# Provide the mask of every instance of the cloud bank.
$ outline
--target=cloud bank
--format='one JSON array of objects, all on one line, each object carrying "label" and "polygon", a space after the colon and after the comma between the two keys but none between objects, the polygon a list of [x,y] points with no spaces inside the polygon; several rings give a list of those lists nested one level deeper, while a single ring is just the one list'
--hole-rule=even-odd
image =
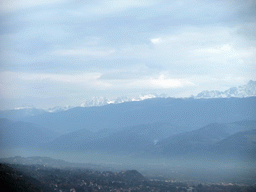
[{"label": "cloud bank", "polygon": [[[34,2],[25,0],[15,1],[3,0],[0,7],[1,26],[0,35],[0,63],[1,81],[0,85],[3,108],[15,107],[7,103],[30,105],[31,98],[34,98],[33,105],[46,108],[53,104],[59,97],[57,105],[68,104],[79,105],[80,100],[95,96],[111,96],[115,97],[130,94],[165,93],[172,97],[187,96],[197,93],[205,89],[215,89],[224,90],[230,87],[244,84],[251,79],[255,80],[256,24],[255,2],[250,0],[242,1],[156,1],[152,0],[143,2],[133,1],[95,1],[77,2],[69,0],[42,0]],[[39,100],[46,97],[45,101]]]}]

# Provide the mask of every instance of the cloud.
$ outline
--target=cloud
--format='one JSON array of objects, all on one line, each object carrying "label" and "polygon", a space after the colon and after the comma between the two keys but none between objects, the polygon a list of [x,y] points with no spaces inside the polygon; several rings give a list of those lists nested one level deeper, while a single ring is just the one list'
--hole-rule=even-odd
[{"label": "cloud", "polygon": [[126,11],[126,10],[134,8],[141,8],[151,6],[155,4],[157,2],[154,0],[143,1],[129,0],[130,1],[122,0],[117,1],[115,0],[106,0],[102,1],[95,1],[94,3],[82,4],[80,5],[81,7],[75,10],[73,10],[69,13],[73,13],[71,14],[81,17],[88,16],[86,17],[93,16],[100,16],[105,15],[114,14]]},{"label": "cloud", "polygon": [[159,38],[154,38],[149,40],[154,44],[158,44],[162,42],[162,40],[159,36]]},{"label": "cloud", "polygon": [[124,11],[122,10],[127,9],[137,7],[144,7],[151,6],[157,1],[152,0],[144,1],[128,0],[130,1],[122,0],[117,1],[113,0],[108,0],[106,1],[102,1],[101,5],[99,7],[103,8],[101,9],[97,8],[97,10],[98,12],[106,10],[111,11]]},{"label": "cloud", "polygon": [[229,44],[224,44],[222,45],[210,47],[200,48],[193,51],[196,54],[194,55],[205,56],[210,55],[215,57],[219,56],[223,56],[224,55],[233,59],[238,58],[246,58],[252,56],[256,54],[256,49],[254,48],[249,48],[245,50],[239,50],[233,46]]},{"label": "cloud", "polygon": [[[1,91],[4,97],[11,97],[15,96],[20,92],[26,95],[32,95],[41,90],[45,90],[47,94],[51,95],[50,90],[54,87],[58,86],[59,93],[62,93],[66,88],[73,89],[74,87],[79,88],[95,90],[110,90],[129,89],[127,90],[139,89],[143,90],[148,89],[165,89],[180,88],[186,86],[194,86],[194,84],[188,80],[184,79],[171,78],[165,73],[161,73],[158,77],[143,76],[138,78],[112,79],[101,79],[102,73],[88,73],[66,74],[35,73],[13,72],[9,71],[5,71],[0,73],[1,77],[0,85]],[[7,87],[9,87],[12,92],[8,91]]]},{"label": "cloud", "polygon": [[[5,72],[0,72],[1,78],[0,84],[4,97],[11,96],[15,96],[24,94],[27,95],[35,95],[35,90],[40,89],[45,90],[47,94],[51,95],[51,91],[56,93],[57,90],[60,90],[60,94],[67,88],[71,90],[75,87],[78,89],[84,89],[103,90],[112,86],[110,83],[101,81],[100,78],[102,74],[100,73],[90,73],[66,74],[61,74],[39,73],[31,73],[19,72],[3,71]],[[56,90],[54,90],[50,90],[55,88],[56,86]],[[11,92],[7,90],[13,90]]]},{"label": "cloud", "polygon": [[103,50],[92,48],[78,48],[80,49],[76,49],[58,50],[54,51],[53,54],[63,56],[81,56],[98,57],[105,57],[114,54],[116,51],[114,49],[108,50]]},{"label": "cloud", "polygon": [[[211,27],[207,26],[205,27],[187,27],[181,28],[177,31],[163,34],[157,34],[155,38],[149,38],[150,44],[130,45],[119,50],[120,51],[119,55],[123,55],[125,57],[132,57],[143,60],[142,59],[157,63],[167,70],[173,75],[190,74],[199,74],[203,72],[208,74],[221,73],[225,74],[229,71],[230,73],[239,72],[235,70],[241,66],[241,61],[246,61],[246,63],[255,63],[254,55],[256,54],[254,45],[253,47],[244,37],[237,34],[237,28],[213,26]],[[229,65],[229,68],[224,68]]]},{"label": "cloud", "polygon": [[62,3],[67,1],[65,0],[39,0],[35,1],[27,0],[2,0],[0,4],[1,6],[0,10],[4,12],[17,11],[15,10],[25,9],[29,8],[34,7],[45,5],[53,4],[58,3]]},{"label": "cloud", "polygon": [[128,93],[135,89],[137,92],[163,90],[169,92],[172,97],[178,89],[184,95],[194,91],[199,91],[203,88],[216,89],[244,83],[255,76],[255,61],[256,50],[255,43],[256,15],[254,9],[255,2],[250,0],[220,1],[170,1],[160,0],[138,1],[134,0],[128,1],[100,0],[81,2],[69,0],[41,0],[37,1],[19,0],[3,0],[0,5],[1,28],[0,33],[1,63],[0,70],[1,76],[0,88],[3,94],[18,97],[34,96],[35,100],[39,97],[47,96],[52,97],[71,95],[68,100],[73,97],[84,96],[83,90],[87,90],[86,94],[103,96],[107,94],[120,94],[119,90]]},{"label": "cloud", "polygon": [[127,86],[131,88],[150,89],[168,89],[179,88],[187,86],[193,86],[195,85],[191,82],[185,79],[181,79],[171,78],[169,77],[165,74],[161,74],[157,77],[149,77],[141,79],[137,79],[130,82]]}]

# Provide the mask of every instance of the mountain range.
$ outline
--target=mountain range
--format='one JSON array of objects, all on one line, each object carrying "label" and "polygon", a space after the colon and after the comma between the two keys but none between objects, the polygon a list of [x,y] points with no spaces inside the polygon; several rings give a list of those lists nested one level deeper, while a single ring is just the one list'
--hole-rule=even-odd
[{"label": "mountain range", "polygon": [[109,99],[105,97],[93,97],[92,99],[88,100],[87,100],[80,105],[82,107],[102,106],[104,105],[111,104],[117,104],[126,102],[135,101],[141,101],[146,99],[159,98],[166,96],[164,95],[152,94],[149,94],[145,95],[140,95],[137,97],[128,97],[126,96],[122,97],[118,97],[114,99]]},{"label": "mountain range", "polygon": [[224,154],[229,154],[244,155],[245,159],[247,157],[253,159],[256,148],[256,121],[238,121],[240,122],[226,123],[213,123],[196,130],[183,132],[179,129],[180,133],[174,133],[173,130],[178,129],[166,124],[156,124],[135,126],[103,136],[99,133],[93,134],[89,134],[83,130],[73,133],[65,134],[45,146],[51,149],[58,151],[75,150],[83,152],[84,151],[91,150],[101,152],[107,152],[111,154],[135,154],[139,156],[148,155],[152,155],[165,157],[188,156],[203,156],[208,155],[215,158]]},{"label": "mountain range", "polygon": [[247,97],[245,98],[227,98],[199,99],[189,98],[185,99],[163,98],[157,98],[134,102],[128,102],[95,107],[79,107],[55,113],[46,112],[36,115],[22,118],[18,121],[7,119],[0,119],[1,137],[1,141],[0,145],[1,149],[10,148],[18,148],[23,147],[29,150],[32,148],[39,150],[57,152],[66,152],[75,151],[83,153],[87,151],[102,152],[110,154],[124,154],[137,155],[141,157],[146,156],[165,157],[167,158],[181,156],[207,156],[210,158],[215,158],[224,154],[230,154],[238,158],[242,157],[252,159],[254,158],[256,136],[255,132],[256,126],[256,97]]},{"label": "mountain range", "polygon": [[241,156],[255,158],[256,153],[256,121],[240,121],[238,122],[231,123],[225,124],[217,124],[219,123],[210,124],[197,130],[173,135],[159,142],[154,149],[159,153],[169,156],[182,155],[210,155],[213,157],[218,157],[218,155],[229,155],[234,154]]},{"label": "mountain range", "polygon": [[6,119],[0,119],[0,132],[1,134],[0,147],[38,147],[40,144],[49,142],[59,136],[60,135],[50,130],[43,128],[36,124],[26,122],[18,121],[17,122]]},{"label": "mountain range", "polygon": [[127,102],[119,104],[112,104],[99,107],[77,107],[69,110],[56,113],[43,113],[38,115],[26,117],[18,120],[36,124],[61,134],[83,129],[86,129],[94,132],[103,129],[117,129],[144,124],[167,122],[174,126],[185,127],[192,129],[199,128],[211,123],[227,123],[246,119],[253,120],[256,116],[256,97],[249,97],[247,98],[227,98],[205,99],[197,99],[189,98],[185,99],[161,98],[150,99],[137,102]]},{"label": "mountain range", "polygon": [[89,151],[120,155],[120,154],[133,155],[144,157],[150,156],[171,158],[183,156],[184,157],[204,157],[213,158],[224,157],[241,158],[255,160],[256,148],[256,120],[247,120],[230,123],[212,123],[198,129],[189,131],[180,130],[179,127],[174,127],[167,123],[156,123],[145,125],[140,125],[126,128],[119,130],[111,131],[101,130],[97,132],[92,132],[84,129],[61,135],[54,135],[50,132],[46,133],[42,127],[38,127],[32,124],[24,122],[14,122],[5,119],[1,119],[1,141],[0,145],[1,149],[10,148],[8,149],[24,147],[29,150],[33,149],[56,152],[64,152],[75,151],[81,153]]},{"label": "mountain range", "polygon": [[[164,158],[202,156],[209,158],[226,157],[236,159],[249,159],[255,161],[256,147],[256,96],[246,97],[204,98],[196,97],[184,98],[154,97],[152,98],[142,99],[138,101],[129,101],[98,106],[66,108],[66,110],[52,111],[47,111],[31,108],[6,111],[0,113],[0,149],[4,150],[24,148],[29,150],[33,149],[53,152],[68,153],[72,152],[84,153],[90,151],[98,153],[135,155],[141,157],[146,157],[151,156]],[[251,81],[246,85],[225,92],[232,93],[244,92],[253,94],[252,87],[255,86],[255,82]],[[103,99],[104,102],[109,100]]]},{"label": "mountain range", "polygon": [[253,81],[251,80],[245,85],[237,87],[233,87],[224,91],[220,91],[214,90],[211,91],[207,90],[203,91],[196,96],[194,97],[197,98],[222,98],[239,97],[247,97],[256,96],[256,81]]},{"label": "mountain range", "polygon": [[[195,96],[191,96],[194,98],[220,98],[241,97],[247,97],[256,96],[256,81],[251,80],[245,85],[230,88],[224,91],[212,90],[205,90],[201,92]],[[141,101],[146,99],[159,98],[167,98],[168,96],[164,94],[148,94],[144,95],[140,95],[137,97],[128,97],[126,96],[122,97],[118,97],[115,99],[111,99],[104,97],[94,97],[91,99],[87,100],[80,105],[82,107],[101,106],[111,104],[116,104],[125,102],[136,101]]]},{"label": "mountain range", "polygon": [[[256,96],[256,81],[251,80],[245,85],[240,86],[236,87],[233,87],[224,91],[212,90],[205,90],[201,92],[195,96],[190,96],[193,98],[219,98],[242,97],[249,97]],[[126,96],[114,98],[115,99],[110,99],[106,97],[94,97],[90,99],[85,100],[83,103],[81,103],[80,107],[87,107],[102,106],[110,104],[117,104],[127,102],[138,101],[142,101],[147,99],[158,98],[171,98],[164,94],[142,94],[136,97],[130,97]],[[66,111],[74,107],[67,105],[63,107],[59,106],[55,106],[46,110],[41,109],[37,109],[33,107],[19,107],[15,109],[9,110],[0,111],[0,115],[2,118],[6,118],[15,120],[28,116],[32,116],[40,114],[47,112],[55,113],[57,112]]]}]

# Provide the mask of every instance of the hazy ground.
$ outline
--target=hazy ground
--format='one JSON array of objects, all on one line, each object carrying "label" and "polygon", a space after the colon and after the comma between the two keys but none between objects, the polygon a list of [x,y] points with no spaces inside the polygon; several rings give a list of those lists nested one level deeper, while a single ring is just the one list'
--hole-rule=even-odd
[{"label": "hazy ground", "polygon": [[69,162],[80,163],[87,163],[98,164],[106,167],[110,167],[116,170],[136,169],[137,170],[147,177],[163,179],[170,179],[180,181],[189,181],[197,183],[203,182],[208,183],[218,183],[222,182],[229,183],[235,183],[256,184],[256,165],[255,161],[249,161],[235,160],[230,158],[222,159],[211,159],[199,157],[192,157],[186,158],[182,157],[170,158],[156,158],[152,156],[150,157],[139,157],[135,155],[129,155],[123,154],[117,155],[95,152],[70,152],[66,153],[62,152],[55,152],[31,150],[25,150],[20,148],[18,149],[10,149],[7,151],[2,151],[0,158],[16,156],[28,157],[33,156],[42,156],[65,160]]}]

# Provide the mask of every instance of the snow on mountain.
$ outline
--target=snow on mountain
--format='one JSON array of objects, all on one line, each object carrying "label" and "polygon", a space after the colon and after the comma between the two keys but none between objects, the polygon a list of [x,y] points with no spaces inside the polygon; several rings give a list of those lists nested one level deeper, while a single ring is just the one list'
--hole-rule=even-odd
[{"label": "snow on mountain", "polygon": [[63,107],[57,106],[53,107],[48,109],[47,111],[51,113],[59,112],[68,110],[72,108],[74,108],[68,105],[67,105]]},{"label": "snow on mountain", "polygon": [[92,99],[88,100],[87,100],[81,104],[81,107],[101,106],[109,104],[116,104],[125,102],[134,101],[141,101],[147,99],[155,98],[164,97],[164,95],[150,94],[146,94],[148,95],[140,95],[137,97],[126,97],[128,96],[120,97],[115,98],[117,99],[112,99],[112,100],[105,97],[93,97]]},{"label": "snow on mountain", "polygon": [[[51,108],[45,109],[37,109],[33,107],[18,107],[12,110],[0,111],[0,117],[3,118],[8,118],[15,119],[27,116],[32,116],[40,114],[46,112],[55,113],[63,111],[66,111],[75,107],[67,105],[65,106],[55,106]],[[167,97],[165,95],[149,94],[145,95],[140,95],[137,97],[129,97],[125,96],[121,97],[118,97],[114,99],[109,99],[105,97],[93,97],[92,99],[84,101],[84,102],[79,106],[84,107],[101,106],[111,104],[115,104],[132,101],[141,101],[147,99],[163,97]]]},{"label": "snow on mountain", "polygon": [[196,96],[194,97],[197,98],[222,98],[239,97],[245,97],[256,96],[256,81],[253,81],[251,80],[245,85],[237,87],[233,87],[229,89],[222,92],[223,91],[219,91],[215,90],[209,91],[207,90],[203,91]]},{"label": "snow on mountain", "polygon": [[105,97],[93,97],[92,99],[88,100],[87,100],[81,104],[81,107],[86,107],[97,106],[101,106],[113,103],[114,102]]},{"label": "snow on mountain", "polygon": [[25,117],[39,115],[46,112],[46,111],[42,109],[38,109],[33,107],[17,107],[17,108],[10,110],[0,110],[0,118],[5,118],[13,120],[18,120]]},{"label": "snow on mountain", "polygon": [[[245,97],[256,96],[256,81],[251,80],[245,85],[237,87],[233,87],[224,91],[213,90],[211,91],[207,90],[203,91],[196,96],[191,96],[194,98],[200,99],[201,98],[220,98],[241,97]],[[129,96],[118,97],[114,99],[110,99],[105,97],[94,97],[88,100],[86,100],[79,106],[84,107],[101,106],[111,104],[115,104],[134,101],[140,101],[148,99],[157,98],[165,98],[170,97],[164,94],[143,94],[145,95],[140,95],[136,97],[127,97]],[[0,116],[3,118],[10,117],[8,116],[13,116],[14,113],[18,115],[15,116],[32,116],[40,114],[44,112],[48,112],[52,113],[64,111],[68,110],[74,107],[68,105],[63,107],[57,106],[53,107],[46,110],[33,108],[34,107],[22,107],[16,108],[12,110],[2,111],[0,111]]]}]

